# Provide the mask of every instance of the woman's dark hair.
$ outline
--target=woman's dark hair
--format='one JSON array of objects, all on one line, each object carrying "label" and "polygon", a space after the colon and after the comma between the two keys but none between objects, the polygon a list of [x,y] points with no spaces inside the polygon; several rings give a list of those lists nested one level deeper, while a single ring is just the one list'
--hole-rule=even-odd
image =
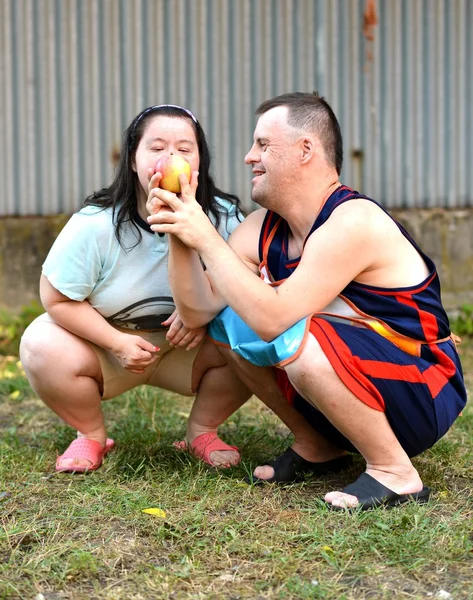
[{"label": "woman's dark hair", "polygon": [[137,175],[132,166],[134,162],[136,151],[141,140],[149,120],[159,115],[187,119],[195,132],[199,153],[199,181],[196,193],[196,199],[203,209],[206,215],[213,215],[217,228],[221,220],[222,209],[215,200],[216,196],[227,200],[235,205],[238,218],[243,216],[240,206],[240,202],[237,196],[224,192],[217,188],[210,173],[211,156],[208,144],[203,129],[193,114],[185,108],[173,105],[157,105],[145,109],[136,116],[124,133],[122,145],[114,179],[110,186],[95,192],[86,198],[85,204],[105,208],[112,207],[115,226],[115,233],[119,243],[122,224],[129,221],[135,228],[138,238],[138,243],[141,239],[142,234],[136,222],[138,216],[137,203],[137,187],[139,183]]}]

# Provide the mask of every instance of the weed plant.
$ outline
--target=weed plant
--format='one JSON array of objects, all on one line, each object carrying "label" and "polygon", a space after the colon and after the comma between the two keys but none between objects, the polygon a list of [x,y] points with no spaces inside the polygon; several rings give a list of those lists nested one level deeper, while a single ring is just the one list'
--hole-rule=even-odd
[{"label": "weed plant", "polygon": [[451,328],[457,335],[462,336],[473,336],[473,304],[463,304],[455,313],[450,319],[451,323]]}]

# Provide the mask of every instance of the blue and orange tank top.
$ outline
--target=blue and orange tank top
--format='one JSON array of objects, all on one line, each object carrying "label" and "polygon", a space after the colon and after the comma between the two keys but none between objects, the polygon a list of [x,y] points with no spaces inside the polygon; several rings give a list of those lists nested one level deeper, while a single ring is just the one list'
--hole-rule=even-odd
[{"label": "blue and orange tank top", "polygon": [[[329,219],[333,211],[343,203],[355,199],[365,199],[378,205],[396,224],[402,233],[416,249],[425,261],[429,274],[422,282],[414,286],[398,288],[389,288],[375,287],[354,282],[349,283],[334,301],[320,313],[335,318],[346,319],[353,323],[376,330],[384,337],[389,337],[410,354],[420,355],[420,344],[431,344],[446,340],[451,336],[448,317],[442,305],[439,279],[435,264],[419,247],[406,230],[376,201],[342,184],[327,198],[306,239]],[[281,217],[269,210],[264,219],[259,241],[260,269],[261,277],[273,285],[277,285],[290,276],[298,266],[300,258],[288,259],[288,246],[289,226]]]}]

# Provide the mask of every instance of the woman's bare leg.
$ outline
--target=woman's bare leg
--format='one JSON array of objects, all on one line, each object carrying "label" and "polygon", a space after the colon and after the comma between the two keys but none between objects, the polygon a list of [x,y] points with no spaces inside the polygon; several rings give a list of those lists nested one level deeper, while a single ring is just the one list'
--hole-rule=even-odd
[{"label": "woman's bare leg", "polygon": [[[20,358],[31,386],[47,406],[69,425],[78,431],[78,435],[94,440],[104,446],[106,441],[106,432],[101,403],[101,394],[102,376],[99,361],[91,347],[83,340],[53,322],[39,318],[30,325],[23,335],[20,346]],[[60,467],[79,466],[87,467],[91,464],[88,460],[65,459]]]},{"label": "woman's bare leg", "polygon": [[[205,340],[200,349],[193,366],[193,389],[197,389],[197,394],[188,420],[186,440],[188,444],[201,434],[211,432],[217,432],[218,427],[250,398],[251,393],[246,386],[228,365],[212,342]],[[214,451],[210,453],[210,459],[214,466],[226,466],[236,464],[240,458],[238,452],[232,450]]]}]

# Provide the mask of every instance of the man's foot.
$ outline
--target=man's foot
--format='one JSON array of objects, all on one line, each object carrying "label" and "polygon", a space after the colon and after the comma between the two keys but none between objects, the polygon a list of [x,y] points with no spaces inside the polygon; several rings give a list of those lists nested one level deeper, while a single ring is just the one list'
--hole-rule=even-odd
[{"label": "man's foot", "polygon": [[178,442],[174,442],[174,447],[181,450],[188,450],[206,463],[213,467],[228,468],[236,465],[240,462],[241,458],[239,453],[237,447],[228,445],[219,438],[216,432],[207,432],[195,437],[190,444],[185,440]]},{"label": "man's foot", "polygon": [[331,492],[325,495],[324,500],[332,509],[355,509],[366,510],[380,505],[391,507],[412,500],[420,503],[428,501],[430,494],[430,489],[423,485],[417,471],[413,468],[402,476],[398,474],[368,468],[357,480],[340,491]]},{"label": "man's foot", "polygon": [[56,458],[56,471],[61,472],[76,472],[81,473],[98,469],[101,466],[104,456],[116,445],[112,439],[107,439],[104,446],[97,441],[81,436],[72,442],[64,453]]},{"label": "man's foot", "polygon": [[256,468],[252,476],[245,478],[246,483],[256,484],[263,483],[291,483],[302,479],[304,475],[311,474],[315,476],[322,476],[332,473],[337,473],[342,470],[347,468],[351,465],[352,457],[346,454],[342,454],[326,460],[312,461],[307,460],[292,448],[288,448],[282,455],[262,466]]}]

